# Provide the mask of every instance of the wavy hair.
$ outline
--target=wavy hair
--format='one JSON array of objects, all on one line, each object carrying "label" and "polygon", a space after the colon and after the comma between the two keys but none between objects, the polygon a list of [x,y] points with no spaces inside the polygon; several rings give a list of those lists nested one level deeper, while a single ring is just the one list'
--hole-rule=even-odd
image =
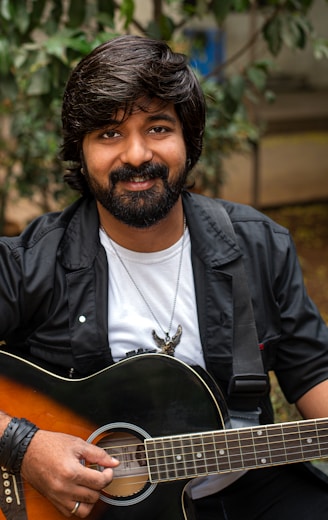
[{"label": "wavy hair", "polygon": [[[64,93],[62,109],[63,142],[61,150],[61,158],[68,163],[64,179],[72,189],[78,190],[82,195],[89,195],[89,188],[81,172],[82,146],[83,139],[86,134],[106,126],[109,120],[115,116],[122,109],[127,118],[142,99],[150,101],[156,98],[166,103],[173,103],[182,126],[187,155],[187,166],[190,171],[198,160],[201,153],[205,121],[205,103],[203,93],[195,75],[189,66],[185,55],[173,52],[165,42],[137,36],[125,35],[113,39],[97,47],[77,65],[71,74]],[[142,109],[147,110],[146,102]]]}]

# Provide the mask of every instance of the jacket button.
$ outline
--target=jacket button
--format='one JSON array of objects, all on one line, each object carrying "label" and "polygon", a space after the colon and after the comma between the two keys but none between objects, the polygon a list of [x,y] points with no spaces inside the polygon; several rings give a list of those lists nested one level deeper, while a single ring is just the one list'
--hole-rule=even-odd
[{"label": "jacket button", "polygon": [[86,321],[86,317],[84,315],[80,315],[78,319],[80,323],[85,323]]}]

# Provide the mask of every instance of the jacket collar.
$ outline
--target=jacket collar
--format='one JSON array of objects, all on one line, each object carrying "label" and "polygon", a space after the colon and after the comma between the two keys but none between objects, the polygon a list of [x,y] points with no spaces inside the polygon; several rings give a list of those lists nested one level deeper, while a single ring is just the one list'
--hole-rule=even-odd
[{"label": "jacket collar", "polygon": [[[188,192],[183,192],[183,203],[193,249],[196,254],[202,258],[203,262],[211,267],[220,267],[241,256],[241,252],[235,240],[222,229],[216,216],[219,201]],[[99,218],[95,200],[91,200],[82,198],[64,211],[72,214],[61,243],[59,250],[59,258],[63,266],[69,270],[77,270],[89,267],[93,262],[101,247],[99,236]]]},{"label": "jacket collar", "polygon": [[89,199],[81,198],[64,211],[71,214],[71,218],[68,221],[67,227],[59,248],[59,259],[65,268],[72,271],[86,268],[90,266],[93,262],[98,253],[101,246],[99,238],[99,218],[96,203],[94,199]]},{"label": "jacket collar", "polygon": [[234,236],[228,235],[226,231],[222,228],[222,224],[219,219],[218,211],[218,207],[221,202],[217,199],[213,199],[188,192],[183,192],[183,204],[190,235],[193,250],[202,260],[206,264],[211,267],[219,267],[239,258],[242,254]]}]

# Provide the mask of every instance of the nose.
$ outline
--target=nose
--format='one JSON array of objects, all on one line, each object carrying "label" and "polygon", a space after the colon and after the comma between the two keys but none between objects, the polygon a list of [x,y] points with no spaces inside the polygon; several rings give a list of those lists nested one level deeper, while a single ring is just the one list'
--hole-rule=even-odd
[{"label": "nose", "polygon": [[128,164],[135,167],[138,167],[147,162],[152,161],[153,153],[147,142],[146,136],[138,135],[135,134],[125,141],[125,145],[124,149],[121,154],[121,159],[124,164]]}]

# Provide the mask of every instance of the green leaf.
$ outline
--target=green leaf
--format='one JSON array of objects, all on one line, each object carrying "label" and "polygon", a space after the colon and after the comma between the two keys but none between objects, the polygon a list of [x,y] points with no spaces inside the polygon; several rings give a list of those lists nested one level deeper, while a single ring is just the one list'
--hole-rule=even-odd
[{"label": "green leaf", "polygon": [[8,21],[12,20],[12,9],[10,5],[10,0],[0,0],[0,14],[4,19]]},{"label": "green leaf", "polygon": [[258,91],[263,91],[266,85],[267,79],[267,75],[265,71],[263,68],[253,65],[248,68],[246,72],[247,76],[250,81],[255,87]]},{"label": "green leaf", "polygon": [[315,58],[319,60],[320,59],[327,58],[328,60],[328,39],[320,38],[318,38],[314,40],[313,44],[314,54]]},{"label": "green leaf", "polygon": [[161,39],[168,40],[170,40],[174,31],[175,27],[173,20],[168,16],[162,15],[160,21],[160,35]]},{"label": "green leaf", "polygon": [[151,38],[156,39],[160,39],[161,37],[161,29],[159,25],[153,20],[151,21],[150,21],[146,29],[146,35]]},{"label": "green leaf", "polygon": [[234,75],[228,80],[226,85],[226,89],[232,99],[237,102],[240,102],[244,94],[246,85],[245,84],[245,79],[240,75]]},{"label": "green leaf", "polygon": [[65,28],[51,36],[43,42],[43,46],[46,50],[49,55],[55,56],[61,61],[66,64],[68,63],[66,50],[69,48],[74,49],[78,51],[85,50],[86,40],[77,36],[80,32],[70,28]]},{"label": "green leaf", "polygon": [[124,24],[124,28],[127,29],[131,22],[133,18],[134,12],[134,1],[132,0],[122,0],[122,2],[120,8],[121,15],[125,20]]},{"label": "green leaf", "polygon": [[14,61],[14,66],[16,69],[20,69],[26,63],[28,55],[28,50],[24,47],[23,46],[19,48],[16,53],[15,52],[13,63]]},{"label": "green leaf", "polygon": [[20,0],[20,2],[16,3],[15,10],[14,8],[13,20],[20,33],[21,34],[25,34],[27,31],[29,27],[30,22],[29,18],[29,14],[27,10],[27,7],[25,1],[23,4]]},{"label": "green leaf", "polygon": [[282,36],[282,21],[279,15],[275,17],[275,18],[266,24],[263,30],[263,35],[268,45],[270,51],[275,57],[280,51],[283,43]]}]

